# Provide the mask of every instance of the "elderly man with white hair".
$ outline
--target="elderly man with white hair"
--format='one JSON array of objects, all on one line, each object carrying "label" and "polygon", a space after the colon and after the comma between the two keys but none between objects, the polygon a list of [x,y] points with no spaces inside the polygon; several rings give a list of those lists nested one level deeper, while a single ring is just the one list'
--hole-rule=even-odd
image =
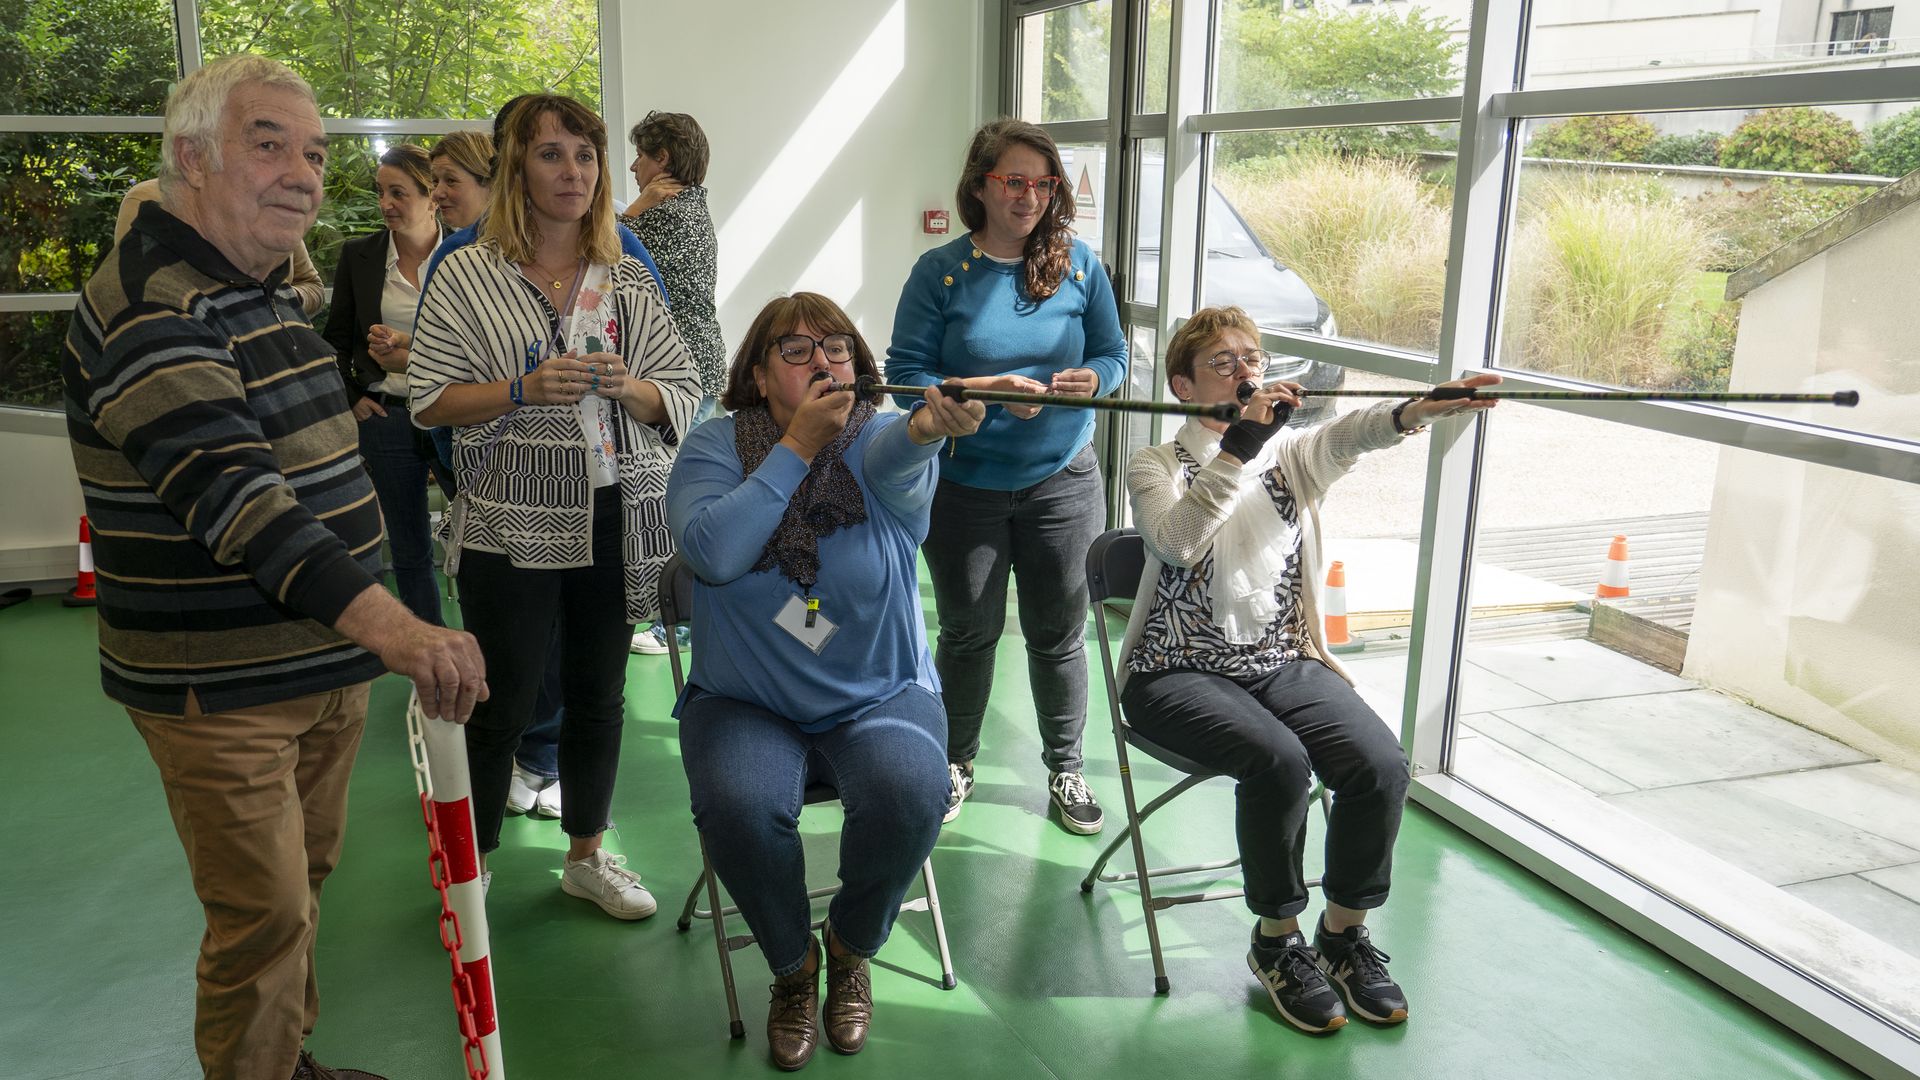
[{"label": "elderly man with white hair", "polygon": [[427,712],[463,723],[487,692],[481,655],[470,635],[421,622],[379,584],[382,523],[332,349],[311,327],[287,278],[289,257],[316,218],[328,148],[311,87],[280,63],[239,54],[213,62],[184,79],[169,97],[162,147],[161,202],[142,205],[130,230],[88,282],[71,322],[63,368],[69,435],[94,532],[103,690],[126,708],[155,762],[207,921],[199,959],[195,1044],[206,1077],[230,1080],[372,1076],[318,1065],[303,1046],[319,1012],[314,956],[320,889],[342,850],[349,773],[364,727],[370,681],[387,669],[412,677]]}]

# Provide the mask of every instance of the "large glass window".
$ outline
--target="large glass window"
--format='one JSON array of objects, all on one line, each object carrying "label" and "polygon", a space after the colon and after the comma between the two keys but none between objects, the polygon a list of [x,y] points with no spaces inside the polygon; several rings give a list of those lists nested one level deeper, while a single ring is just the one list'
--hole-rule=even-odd
[{"label": "large glass window", "polygon": [[[59,349],[73,300],[109,245],[120,202],[129,187],[157,175],[160,138],[155,128],[169,90],[180,74],[175,4],[165,0],[77,0],[49,3],[0,3],[0,117],[26,117],[10,131],[0,125],[0,295],[11,298],[0,320],[0,405],[47,406],[57,404]],[[323,114],[335,118],[409,121],[408,130],[435,129],[440,121],[490,118],[505,100],[522,93],[556,90],[600,107],[598,0],[546,0],[534,5],[472,0],[452,5],[401,3],[370,10],[199,0],[197,53],[209,59],[244,49],[284,61],[313,83]],[[375,160],[398,135],[334,134],[322,211],[306,242],[324,278],[330,282],[340,242],[381,225],[373,192]],[[404,138],[430,143],[435,136],[413,134]],[[49,132],[43,117],[63,118]]]},{"label": "large glass window", "polygon": [[158,115],[178,64],[172,5],[168,0],[13,0],[0,6],[0,115]]},{"label": "large glass window", "polygon": [[1351,8],[1331,3],[1300,5],[1264,0],[1220,0],[1213,103],[1216,111],[1237,111],[1443,96],[1458,93],[1461,83],[1460,54],[1465,42],[1470,3],[1409,3]]},{"label": "large glass window", "polygon": [[1920,169],[1920,149],[1895,150],[1883,132],[1920,128],[1913,102],[1842,107],[1533,120],[1522,126],[1525,143],[1508,256],[1509,279],[1499,357],[1503,365],[1636,389],[1783,392],[1861,391],[1862,406],[1844,414],[1828,406],[1760,407],[1761,411],[1861,431],[1920,439],[1911,396],[1920,392],[1920,356],[1911,320],[1897,296],[1920,242],[1920,207],[1893,176],[1868,175],[1877,141],[1890,171]]},{"label": "large glass window", "polygon": [[489,0],[442,3],[401,2],[345,7],[261,4],[247,0],[201,0],[200,12],[203,46],[208,60],[235,51],[254,51],[287,63],[312,83],[325,116],[389,118],[409,117],[490,118],[503,102],[522,92],[555,92],[574,96],[597,110],[600,100],[598,12],[596,0],[547,0],[534,4]]},{"label": "large glass window", "polygon": [[[1891,36],[1891,7],[1834,13],[1824,22],[1814,10],[1821,5],[1809,5],[1804,15],[1784,15],[1780,7],[1756,4],[1611,4],[1597,7],[1577,0],[1535,0],[1527,42],[1524,84],[1530,89],[1760,74],[1788,71],[1843,70],[1889,63],[1879,54],[1913,46]],[[1912,64],[1912,56],[1890,62]]]},{"label": "large glass window", "polygon": [[1114,0],[1093,0],[1087,3],[1052,10],[1021,19],[1018,30],[1020,66],[1018,76],[1021,96],[1019,115],[1039,123],[1098,119],[1107,115]]},{"label": "large glass window", "polygon": [[1453,193],[1454,125],[1404,126],[1222,134],[1214,138],[1212,180],[1206,208],[1206,252],[1202,275],[1204,303],[1244,306],[1263,328],[1315,333],[1432,354],[1437,351]]},{"label": "large glass window", "polygon": [[1919,596],[1920,496],[1914,486],[1510,402],[1490,417],[1473,582],[1475,589],[1451,771],[1738,934],[1833,983],[1909,1029],[1920,1031],[1920,1008],[1883,988],[1920,978],[1920,772],[1920,750],[1908,705],[1920,635],[1901,597]]}]

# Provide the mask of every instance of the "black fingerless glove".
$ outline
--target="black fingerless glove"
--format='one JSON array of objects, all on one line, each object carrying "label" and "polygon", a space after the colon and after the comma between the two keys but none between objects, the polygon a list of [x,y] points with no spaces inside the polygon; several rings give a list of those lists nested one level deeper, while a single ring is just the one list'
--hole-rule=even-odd
[{"label": "black fingerless glove", "polygon": [[1284,427],[1292,412],[1292,406],[1283,402],[1276,402],[1274,406],[1274,416],[1271,421],[1262,423],[1249,418],[1243,418],[1228,428],[1221,438],[1221,452],[1231,454],[1246,463],[1255,459],[1266,442]]}]

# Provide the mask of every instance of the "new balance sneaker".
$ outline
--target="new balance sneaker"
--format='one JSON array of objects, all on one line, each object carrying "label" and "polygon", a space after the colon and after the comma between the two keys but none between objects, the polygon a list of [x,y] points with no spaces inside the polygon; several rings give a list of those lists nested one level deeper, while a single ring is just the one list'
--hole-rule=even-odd
[{"label": "new balance sneaker", "polygon": [[506,802],[506,811],[513,814],[524,814],[532,809],[543,786],[551,782],[545,778],[523,769],[516,760],[512,766]]},{"label": "new balance sneaker", "polygon": [[549,782],[537,792],[536,799],[531,812],[533,817],[551,819],[559,819],[562,813],[561,788],[560,782],[556,779]]},{"label": "new balance sneaker", "polygon": [[1377,1024],[1398,1024],[1410,1016],[1403,990],[1390,978],[1386,964],[1391,958],[1372,944],[1366,926],[1353,926],[1337,935],[1329,933],[1323,919],[1316,927],[1315,946],[1319,954],[1319,968],[1344,997],[1350,1010],[1361,1018]]},{"label": "new balance sneaker", "polygon": [[1263,938],[1256,925],[1247,961],[1250,969],[1265,989],[1282,1019],[1303,1032],[1322,1034],[1337,1030],[1348,1022],[1344,1007],[1319,966],[1321,958],[1297,930],[1278,939]]},{"label": "new balance sneaker", "polygon": [[1082,774],[1077,771],[1053,772],[1049,782],[1049,789],[1053,806],[1058,810],[1061,824],[1068,831],[1083,835],[1097,834],[1101,831],[1104,821],[1103,812],[1087,785]]},{"label": "new balance sneaker", "polygon": [[974,787],[973,767],[970,762],[964,764],[950,763],[949,768],[950,787],[947,808],[943,817],[943,823],[949,823],[956,819],[964,802]]},{"label": "new balance sneaker", "polygon": [[641,884],[639,876],[625,867],[626,857],[599,849],[580,861],[563,860],[562,890],[568,894],[592,901],[608,914],[622,920],[645,919],[657,910],[656,900]]}]

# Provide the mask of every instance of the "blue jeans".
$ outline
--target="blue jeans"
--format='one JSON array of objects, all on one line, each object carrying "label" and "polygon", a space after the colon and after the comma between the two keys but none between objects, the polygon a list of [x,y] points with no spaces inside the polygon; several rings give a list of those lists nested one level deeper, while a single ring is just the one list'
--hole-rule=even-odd
[{"label": "blue jeans", "polygon": [[1005,628],[1009,570],[1018,585],[1018,617],[1026,645],[1033,706],[1043,743],[1043,759],[1050,771],[1079,771],[1083,765],[1081,745],[1087,706],[1088,669],[1084,647],[1088,600],[1085,564],[1086,550],[1105,527],[1106,503],[1096,456],[1089,445],[1059,472],[1035,485],[1016,491],[983,489],[940,480],[931,508],[930,529],[923,548],[940,620],[936,656],[950,728],[949,758],[959,764],[976,757],[993,678],[996,648]]},{"label": "blue jeans", "polygon": [[947,796],[946,722],[939,698],[917,686],[909,686],[858,719],[817,734],[806,734],[790,721],[754,704],[694,690],[680,711],[680,742],[694,816],[716,874],[738,906],[776,977],[802,969],[809,954],[811,916],[798,820],[808,782],[828,782],[837,788],[846,815],[840,842],[840,888],[831,901],[828,917],[835,936],[854,954],[873,957],[888,938],[901,901],[937,840]]},{"label": "blue jeans", "polygon": [[359,423],[360,453],[367,464],[385,524],[399,597],[415,616],[435,626],[443,623],[438,585],[434,570],[426,485],[430,475],[451,498],[454,483],[452,472],[442,464],[427,433],[414,427],[407,408],[394,402],[393,397],[376,397],[387,402],[385,417],[375,413]]}]

